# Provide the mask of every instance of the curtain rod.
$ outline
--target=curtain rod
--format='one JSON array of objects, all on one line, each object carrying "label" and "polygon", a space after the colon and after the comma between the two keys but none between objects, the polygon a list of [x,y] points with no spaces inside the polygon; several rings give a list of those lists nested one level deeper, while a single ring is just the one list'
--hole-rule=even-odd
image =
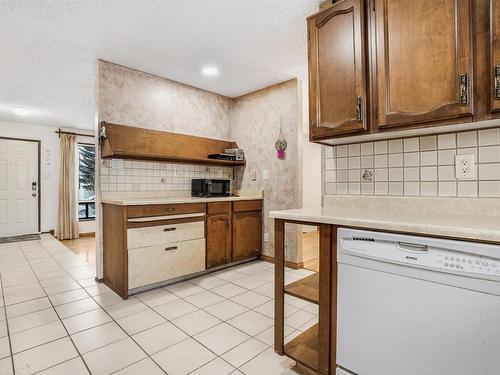
[{"label": "curtain rod", "polygon": [[61,134],[70,134],[78,136],[82,136],[95,138],[95,136],[94,135],[90,135],[86,134],[78,133],[63,131],[60,129],[59,129],[53,133],[57,133],[59,136],[59,138]]}]

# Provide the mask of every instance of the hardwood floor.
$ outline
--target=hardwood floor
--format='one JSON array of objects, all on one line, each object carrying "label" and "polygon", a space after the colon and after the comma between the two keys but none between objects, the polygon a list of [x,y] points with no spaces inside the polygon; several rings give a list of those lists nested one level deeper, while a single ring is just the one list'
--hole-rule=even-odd
[{"label": "hardwood floor", "polygon": [[91,265],[95,267],[96,263],[96,250],[95,235],[89,236],[83,236],[78,239],[72,240],[66,240],[60,241],[68,248],[82,258]]},{"label": "hardwood floor", "polygon": [[313,231],[311,232],[304,232],[302,237],[303,245],[303,260],[304,268],[318,272],[319,270],[319,231]]}]

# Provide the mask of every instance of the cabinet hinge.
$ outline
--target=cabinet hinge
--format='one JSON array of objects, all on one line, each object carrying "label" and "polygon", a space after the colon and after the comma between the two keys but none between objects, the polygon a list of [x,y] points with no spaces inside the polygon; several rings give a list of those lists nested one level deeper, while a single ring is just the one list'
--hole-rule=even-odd
[{"label": "cabinet hinge", "polygon": [[361,121],[362,119],[362,98],[361,96],[357,96],[355,101],[356,113],[356,117],[358,121]]},{"label": "cabinet hinge", "polygon": [[468,90],[469,80],[469,75],[466,73],[460,75],[460,100],[460,104],[465,105],[467,105],[469,100]]},{"label": "cabinet hinge", "polygon": [[496,100],[500,100],[500,65],[496,65],[494,71],[495,75],[494,80],[494,91],[495,98]]}]

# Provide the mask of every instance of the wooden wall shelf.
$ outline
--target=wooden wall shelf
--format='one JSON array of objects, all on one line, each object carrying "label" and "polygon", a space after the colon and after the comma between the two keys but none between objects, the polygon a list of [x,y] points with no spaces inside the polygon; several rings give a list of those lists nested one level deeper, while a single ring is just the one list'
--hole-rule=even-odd
[{"label": "wooden wall shelf", "polygon": [[318,369],[318,324],[316,324],[286,344],[284,350],[285,354],[296,361],[316,372]]},{"label": "wooden wall shelf", "polygon": [[245,161],[231,161],[225,160],[209,159],[207,155],[224,152],[226,148],[237,148],[238,146],[235,142],[206,138],[175,133],[152,130],[123,125],[102,122],[101,127],[105,126],[107,135],[101,149],[101,157],[104,159],[114,158],[123,159],[146,160],[192,164],[197,164],[232,167],[239,167],[247,165]]},{"label": "wooden wall shelf", "polygon": [[309,276],[289,284],[285,286],[284,293],[316,304],[320,303],[319,302],[319,273],[316,273]]}]

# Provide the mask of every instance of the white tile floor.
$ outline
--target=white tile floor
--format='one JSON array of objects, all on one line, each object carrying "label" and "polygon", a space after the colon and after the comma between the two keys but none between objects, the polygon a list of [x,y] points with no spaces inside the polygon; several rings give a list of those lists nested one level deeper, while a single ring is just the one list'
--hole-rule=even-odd
[{"label": "white tile floor", "polygon": [[[43,235],[40,241],[0,244],[0,374],[34,374],[112,374],[225,375],[229,374],[262,375],[292,374],[293,361],[276,355],[273,350],[273,267],[270,263],[256,261],[221,271],[189,281],[142,293],[124,301],[104,285],[95,283],[95,270],[50,235]],[[317,322],[317,306],[292,297],[286,297],[286,333],[288,341]],[[309,275],[311,271],[286,269],[286,281],[290,282]]]}]

